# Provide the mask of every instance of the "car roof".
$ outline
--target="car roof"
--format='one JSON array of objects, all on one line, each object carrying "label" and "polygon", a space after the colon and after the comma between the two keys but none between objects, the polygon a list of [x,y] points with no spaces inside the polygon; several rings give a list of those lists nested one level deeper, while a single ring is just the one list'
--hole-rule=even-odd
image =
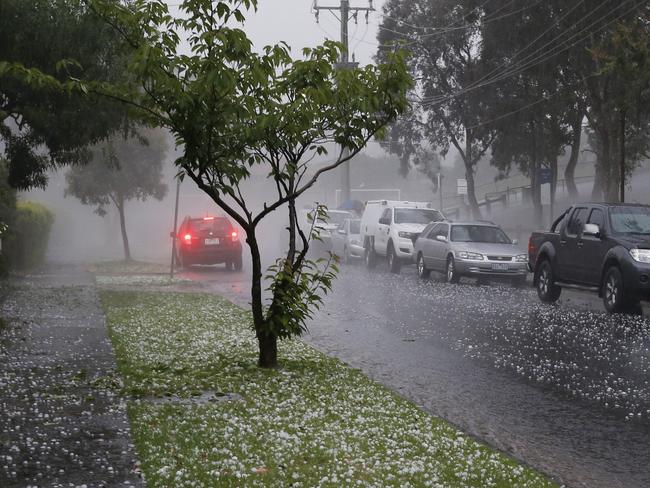
[{"label": "car roof", "polygon": [[492,222],[481,220],[483,221],[450,221],[447,220],[439,222],[442,223],[447,223],[451,225],[472,225],[479,226],[496,227],[500,227],[500,226]]},{"label": "car roof", "polygon": [[574,207],[583,206],[594,206],[609,207],[607,208],[614,207],[650,207],[650,205],[646,204],[636,203],[620,203],[598,202],[585,202],[583,203],[577,203],[573,205]]}]

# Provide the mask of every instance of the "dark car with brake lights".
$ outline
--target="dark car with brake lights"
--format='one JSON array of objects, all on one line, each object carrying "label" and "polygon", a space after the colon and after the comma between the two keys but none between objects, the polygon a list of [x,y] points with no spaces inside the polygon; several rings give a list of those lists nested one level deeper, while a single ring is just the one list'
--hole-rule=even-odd
[{"label": "dark car with brake lights", "polygon": [[183,221],[177,233],[176,254],[176,261],[179,267],[186,267],[197,264],[208,265],[224,263],[227,269],[242,270],[242,247],[237,230],[225,216],[207,216],[200,218],[193,218],[188,216]]},{"label": "dark car with brake lights", "polygon": [[597,292],[602,298],[606,310],[611,313],[630,311],[638,313],[640,300],[650,300],[650,205],[591,203],[574,205],[566,211],[553,223],[549,232],[536,232],[531,235],[529,243],[529,263],[534,272],[534,283],[540,300],[549,303],[557,301],[563,288],[574,288]]}]

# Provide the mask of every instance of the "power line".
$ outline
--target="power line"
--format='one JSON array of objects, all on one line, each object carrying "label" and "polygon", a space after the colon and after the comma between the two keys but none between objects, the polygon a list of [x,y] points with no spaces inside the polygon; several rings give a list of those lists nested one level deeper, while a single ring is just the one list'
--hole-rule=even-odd
[{"label": "power line", "polygon": [[[476,82],[452,94],[443,95],[436,97],[424,98],[420,99],[420,104],[425,107],[439,104],[472,91],[495,83],[512,76],[519,74],[532,67],[542,63],[580,43],[594,33],[599,32],[620,19],[641,5],[645,1],[641,1],[628,10],[607,22],[595,31],[591,32],[572,43],[567,44],[572,40],[599,22],[605,19],[610,12],[590,24],[571,36],[565,39],[558,45],[554,47],[546,54],[538,57],[526,62],[534,54],[553,42],[557,41],[557,39],[553,40],[541,47],[531,53],[521,61],[510,67],[505,71],[489,79],[487,74]],[[619,7],[629,2],[631,0],[624,0]],[[495,69],[490,73],[496,73]],[[519,52],[524,52],[524,48]],[[523,65],[519,64],[524,61]]]}]

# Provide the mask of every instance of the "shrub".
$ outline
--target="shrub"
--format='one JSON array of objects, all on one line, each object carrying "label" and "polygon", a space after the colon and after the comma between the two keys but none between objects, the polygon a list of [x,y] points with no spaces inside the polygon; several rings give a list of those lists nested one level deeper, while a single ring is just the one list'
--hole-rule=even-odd
[{"label": "shrub", "polygon": [[43,205],[33,202],[18,202],[13,223],[3,236],[3,254],[11,268],[18,269],[30,269],[36,267],[44,262],[50,231],[54,218],[52,213]]}]

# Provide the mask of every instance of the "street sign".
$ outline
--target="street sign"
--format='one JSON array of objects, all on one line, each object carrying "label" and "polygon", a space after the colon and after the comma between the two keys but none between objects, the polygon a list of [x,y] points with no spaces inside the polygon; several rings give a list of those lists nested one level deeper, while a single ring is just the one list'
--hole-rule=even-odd
[{"label": "street sign", "polygon": [[457,194],[460,195],[466,195],[468,194],[467,187],[467,180],[465,179],[459,179],[461,178],[457,179]]},{"label": "street sign", "polygon": [[541,168],[538,173],[540,181],[540,184],[550,184],[552,181],[552,172],[550,168]]}]

